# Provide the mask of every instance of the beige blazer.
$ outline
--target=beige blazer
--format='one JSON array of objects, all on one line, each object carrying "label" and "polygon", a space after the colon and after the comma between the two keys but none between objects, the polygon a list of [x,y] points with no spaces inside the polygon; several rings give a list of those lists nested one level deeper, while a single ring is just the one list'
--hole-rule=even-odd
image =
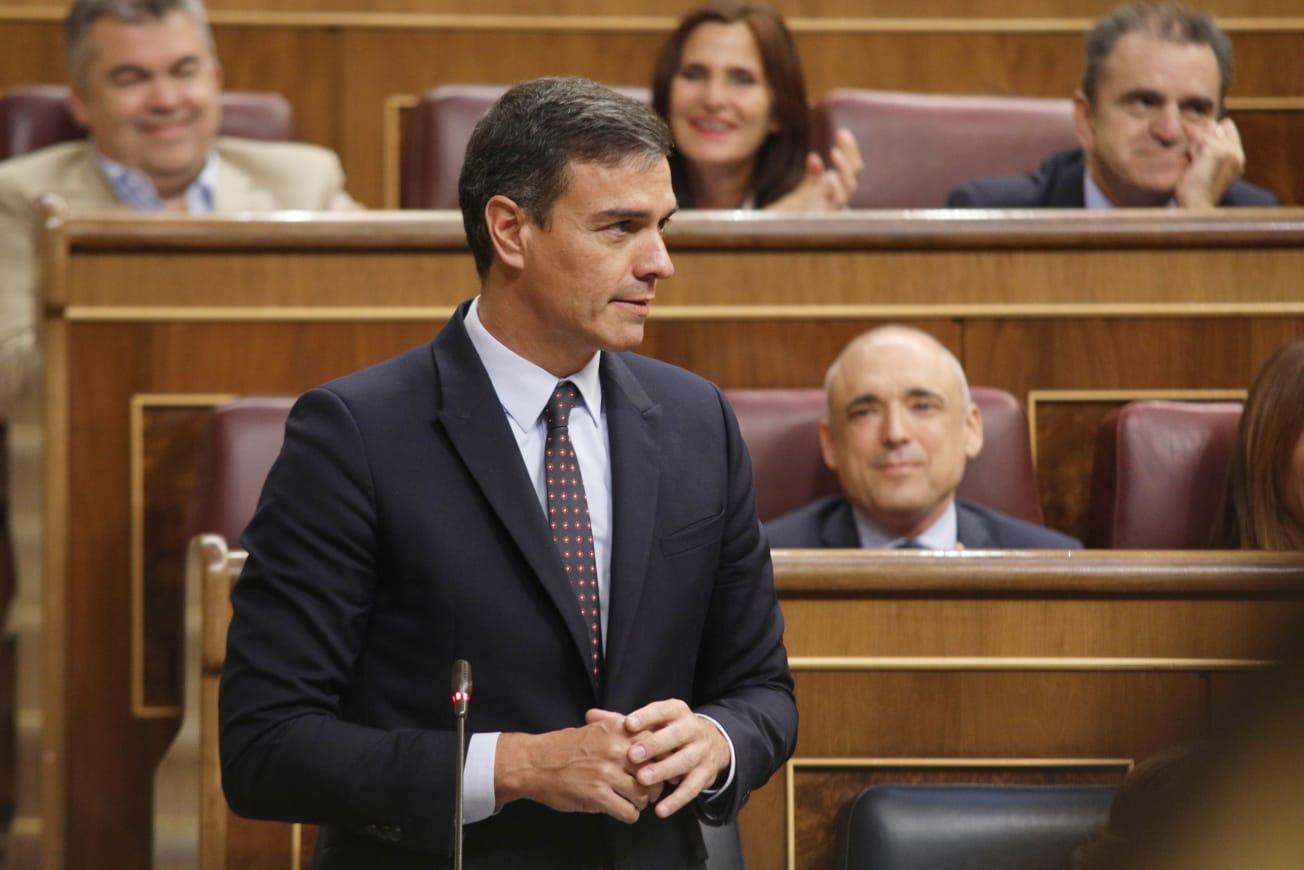
[{"label": "beige blazer", "polygon": [[[35,247],[35,201],[46,192],[58,193],[75,210],[126,210],[100,172],[90,141],[63,143],[0,163],[0,419],[35,371],[35,326],[38,310]],[[345,193],[343,170],[335,153],[314,145],[221,138],[217,139],[218,168],[215,201],[217,211],[304,210],[338,210],[361,207]]]}]

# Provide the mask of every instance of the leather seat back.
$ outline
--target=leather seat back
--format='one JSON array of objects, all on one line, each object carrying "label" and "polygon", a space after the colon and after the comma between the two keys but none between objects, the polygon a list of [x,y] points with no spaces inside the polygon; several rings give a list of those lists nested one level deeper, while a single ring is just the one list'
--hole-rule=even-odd
[{"label": "leather seat back", "polygon": [[877,785],[862,791],[843,811],[838,838],[836,870],[1064,870],[1074,849],[1106,821],[1115,787],[1098,785],[1073,786],[949,785]]},{"label": "leather seat back", "polygon": [[1211,531],[1223,493],[1241,411],[1240,402],[1208,402],[1135,401],[1106,415],[1097,432],[1089,505],[1087,546],[1118,549],[1209,549]]},{"label": "leather seat back", "polygon": [[813,108],[812,133],[817,151],[826,154],[835,130],[846,127],[856,139],[866,166],[851,204],[852,208],[942,208],[951,189],[976,177],[1013,174],[1033,170],[1052,153],[1077,146],[1070,99],[928,94],[857,89],[834,89]]},{"label": "leather seat back", "polygon": [[[28,153],[57,143],[84,138],[87,132],[75,122],[69,104],[69,87],[61,85],[36,84],[11,87],[0,94],[0,160]],[[295,138],[295,125],[293,108],[285,97],[275,93],[227,91],[221,94],[222,116],[219,135],[270,141],[289,141]]]}]

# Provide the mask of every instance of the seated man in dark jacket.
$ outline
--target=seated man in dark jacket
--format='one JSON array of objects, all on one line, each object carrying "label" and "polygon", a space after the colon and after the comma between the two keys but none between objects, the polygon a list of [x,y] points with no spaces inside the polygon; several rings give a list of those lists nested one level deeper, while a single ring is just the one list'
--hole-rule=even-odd
[{"label": "seated man in dark jacket", "polygon": [[1246,161],[1235,122],[1224,116],[1224,100],[1231,77],[1232,51],[1230,40],[1210,16],[1177,6],[1123,5],[1096,23],[1087,36],[1082,88],[1073,95],[1076,129],[1081,149],[1054,154],[1035,172],[1017,176],[982,178],[964,184],[949,194],[949,208],[1059,208],[1266,206],[1278,205],[1272,193],[1240,180]]},{"label": "seated man in dark jacket", "polygon": [[1067,549],[1082,546],[1072,537],[954,498],[968,459],[978,454],[983,442],[981,411],[971,400],[965,373],[955,356],[926,332],[899,326],[883,326],[854,339],[833,362],[825,379],[829,418],[819,426],[823,460],[836,472],[844,495],[824,498],[766,524],[771,547],[808,548],[843,548],[1010,549],[1028,548]]}]

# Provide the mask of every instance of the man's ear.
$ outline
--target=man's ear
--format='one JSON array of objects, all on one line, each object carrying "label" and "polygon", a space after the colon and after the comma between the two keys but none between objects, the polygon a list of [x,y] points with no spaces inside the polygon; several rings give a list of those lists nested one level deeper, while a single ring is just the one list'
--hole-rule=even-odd
[{"label": "man's ear", "polygon": [[1080,90],[1076,90],[1072,96],[1075,128],[1076,135],[1079,145],[1084,152],[1090,153],[1094,147],[1094,134],[1092,126],[1093,114],[1093,107],[1084,93]]},{"label": "man's ear", "polygon": [[837,471],[837,457],[836,446],[829,422],[821,420],[819,424],[819,435],[822,457],[825,464],[830,470]]},{"label": "man's ear", "polygon": [[983,447],[984,437],[981,408],[976,402],[971,402],[965,414],[963,437],[966,457],[971,460],[978,455]]},{"label": "man's ear", "polygon": [[86,96],[81,85],[73,84],[70,89],[69,96],[69,107],[76,123],[81,127],[89,130],[90,124],[89,114],[86,103]]},{"label": "man's ear", "polygon": [[485,218],[487,229],[497,257],[507,266],[516,270],[522,270],[524,266],[524,239],[526,224],[529,220],[525,210],[508,197],[501,195],[494,195],[485,206]]}]

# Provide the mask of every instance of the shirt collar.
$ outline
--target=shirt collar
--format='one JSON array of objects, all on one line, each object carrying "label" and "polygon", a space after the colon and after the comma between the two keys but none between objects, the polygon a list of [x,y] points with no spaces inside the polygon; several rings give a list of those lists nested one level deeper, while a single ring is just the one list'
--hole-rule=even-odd
[{"label": "shirt collar", "polygon": [[[929,527],[913,539],[927,549],[938,550],[954,550],[958,542],[958,523],[955,502],[953,497],[943,514]],[[861,548],[866,549],[893,549],[908,539],[886,530],[867,516],[856,506],[852,505]]]},{"label": "shirt collar", "polygon": [[[1084,206],[1088,209],[1112,209],[1117,208],[1101,190],[1092,177],[1089,169],[1083,172]],[[1165,207],[1172,208],[1178,206],[1175,197],[1170,197]]]},{"label": "shirt collar", "polygon": [[578,371],[564,378],[559,378],[517,354],[490,334],[478,316],[479,297],[475,297],[463,321],[469,337],[488,374],[501,405],[515,426],[524,433],[536,425],[557,383],[562,380],[568,380],[575,384],[581,395],[585,409],[596,423],[601,408],[602,395],[599,373],[601,353],[597,353]]},{"label": "shirt collar", "polygon": [[[132,210],[144,212],[163,211],[163,203],[154,185],[145,173],[112,160],[97,149],[96,156],[102,174],[118,199]],[[210,151],[201,171],[185,192],[186,211],[193,214],[203,214],[213,212],[215,207],[218,159],[216,151]]]}]

